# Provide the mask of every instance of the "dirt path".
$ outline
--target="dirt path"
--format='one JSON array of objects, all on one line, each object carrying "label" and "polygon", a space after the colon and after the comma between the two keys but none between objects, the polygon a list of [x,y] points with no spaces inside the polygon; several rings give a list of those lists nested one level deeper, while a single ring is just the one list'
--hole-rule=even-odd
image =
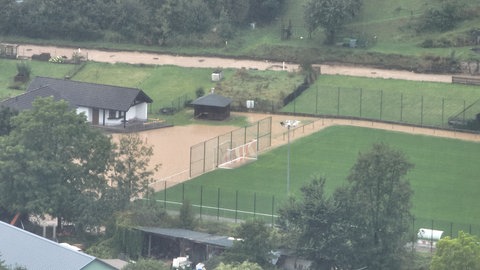
[{"label": "dirt path", "polygon": [[[154,175],[158,181],[152,186],[157,190],[164,188],[167,182],[169,186],[189,179],[190,147],[238,128],[231,126],[217,126],[189,125],[148,131],[139,133],[146,142],[154,147],[154,156],[151,164],[162,164],[161,169]],[[98,62],[164,65],[173,65],[185,67],[218,68],[253,68],[261,70],[269,69],[294,71],[298,69],[298,64],[263,61],[242,60],[210,57],[188,57],[151,53],[108,51],[81,49],[82,54],[87,56],[89,60]],[[301,122],[300,126],[291,130],[291,140],[303,137],[333,125],[346,125],[373,128],[407,133],[450,138],[480,142],[480,136],[476,134],[471,134],[448,131],[363,121],[359,121],[336,119],[323,119],[304,117],[294,117]],[[408,80],[442,82],[451,83],[451,75],[419,74],[406,71],[376,69],[360,67],[336,65],[320,65],[322,74],[334,74],[378,78],[387,78]],[[281,121],[287,120],[285,116],[260,114],[232,113],[246,116],[252,123],[271,116],[272,120],[272,148],[282,145],[287,143],[286,129],[280,125]],[[71,48],[29,45],[20,45],[19,54],[25,57],[30,57],[34,54],[49,53],[53,56],[63,56],[70,57],[75,50]]]},{"label": "dirt path", "polygon": [[[262,70],[283,70],[294,71],[299,69],[298,64],[292,63],[232,59],[213,57],[178,56],[172,55],[151,53],[124,51],[108,51],[85,49],[80,48],[81,53],[85,55],[90,61],[113,63],[147,64],[156,65],[172,65],[184,67],[215,68],[252,68]],[[322,74],[336,74],[365,77],[422,81],[441,82],[451,83],[452,75],[423,74],[419,74],[411,72],[398,70],[386,70],[354,66],[338,65],[316,65],[320,66]],[[30,57],[34,54],[49,53],[53,56],[64,56],[71,58],[74,51],[78,51],[78,49],[67,48],[63,47],[43,46],[24,44],[26,45],[20,45],[18,51],[20,56],[26,57]]]}]

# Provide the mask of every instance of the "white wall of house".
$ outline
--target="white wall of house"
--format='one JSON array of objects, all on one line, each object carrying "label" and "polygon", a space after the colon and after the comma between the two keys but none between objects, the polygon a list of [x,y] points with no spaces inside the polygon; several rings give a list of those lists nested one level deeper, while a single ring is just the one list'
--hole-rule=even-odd
[{"label": "white wall of house", "polygon": [[142,120],[147,120],[148,118],[148,103],[140,103],[142,104],[138,104],[130,109],[130,110],[135,109],[136,118]]},{"label": "white wall of house", "polygon": [[[134,106],[129,109],[126,113],[126,117],[127,121],[134,119],[147,120],[148,116],[148,103],[142,103]],[[124,117],[114,118],[110,118],[110,110],[99,109],[99,125],[105,125],[109,126],[114,125],[121,125]],[[87,118],[87,122],[92,122],[93,118],[93,112],[92,108],[84,107],[78,107],[76,110],[77,114],[84,113]],[[120,113],[116,110],[115,114],[117,117]]]}]

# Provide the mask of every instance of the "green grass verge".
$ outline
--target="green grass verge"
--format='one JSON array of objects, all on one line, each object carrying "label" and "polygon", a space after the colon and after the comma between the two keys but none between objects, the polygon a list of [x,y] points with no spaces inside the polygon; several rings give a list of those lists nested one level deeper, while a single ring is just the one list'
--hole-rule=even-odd
[{"label": "green grass verge", "polygon": [[[18,60],[0,59],[0,100],[21,94],[26,88],[29,82],[26,84],[20,85],[20,90],[14,90],[10,88],[14,83],[14,77],[17,73],[17,69],[16,65],[21,61]],[[31,73],[30,78],[33,78],[37,76],[43,76],[57,78],[63,78],[67,75],[70,74],[73,69],[75,69],[75,65],[67,64],[56,64],[47,62],[33,61],[27,61],[31,68]]]},{"label": "green grass verge", "polygon": [[[480,183],[478,179],[480,168],[477,163],[480,151],[480,144],[456,140],[354,127],[340,126],[331,127],[307,137],[299,139],[291,143],[291,191],[298,197],[300,187],[317,175],[327,178],[326,189],[330,194],[336,188],[346,183],[346,179],[360,152],[368,151],[373,143],[384,142],[405,153],[409,161],[416,165],[408,176],[414,191],[412,212],[417,218],[416,225],[430,226],[432,219],[447,231],[451,221],[457,227],[469,231],[465,224],[474,224],[480,234],[480,210],[475,207],[477,199],[480,195]],[[262,154],[257,161],[233,170],[217,170],[167,190],[167,200],[181,200],[182,196],[194,204],[199,204],[202,198],[202,205],[217,206],[218,193],[220,190],[220,207],[235,209],[237,204],[239,210],[268,214],[272,212],[272,198],[275,212],[286,198],[286,173],[287,147],[284,146]],[[166,193],[160,192],[156,194],[158,199],[163,199]],[[238,191],[238,203],[236,200]]]}]

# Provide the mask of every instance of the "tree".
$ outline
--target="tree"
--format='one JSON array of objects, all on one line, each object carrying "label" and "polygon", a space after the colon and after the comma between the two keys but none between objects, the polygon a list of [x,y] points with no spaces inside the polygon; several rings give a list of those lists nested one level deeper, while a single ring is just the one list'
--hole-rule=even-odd
[{"label": "tree", "polygon": [[255,219],[253,220],[249,220],[241,224],[236,230],[236,236],[239,240],[235,242],[232,248],[228,249],[225,253],[225,258],[227,262],[240,263],[248,261],[264,266],[269,264],[270,253],[273,247],[273,243],[271,231],[262,220]]},{"label": "tree", "polygon": [[0,136],[8,135],[13,128],[12,125],[11,121],[12,117],[13,117],[18,114],[18,112],[8,107],[0,107]]},{"label": "tree", "polygon": [[170,268],[160,261],[152,259],[141,259],[138,261],[133,263],[129,263],[129,264],[122,268],[122,270],[169,270]]},{"label": "tree", "polygon": [[354,17],[359,10],[362,4],[362,0],[309,0],[305,6],[304,17],[308,30],[309,36],[319,27],[323,27],[326,32],[326,44],[334,44],[337,31],[347,22]]},{"label": "tree", "polygon": [[192,206],[189,200],[184,200],[180,209],[180,210],[178,218],[178,226],[181,228],[193,230],[196,227],[197,223],[194,212],[193,211]]},{"label": "tree", "polygon": [[374,144],[370,151],[364,154],[360,154],[348,178],[349,184],[345,189],[337,191],[337,200],[345,203],[345,215],[349,217],[351,229],[349,235],[354,253],[352,257],[357,266],[368,266],[368,269],[398,269],[407,241],[406,235],[409,229],[412,190],[408,181],[404,177],[413,165],[407,161],[403,153],[392,149],[385,144]]},{"label": "tree", "polygon": [[262,267],[255,263],[254,263],[246,261],[240,264],[227,264],[221,263],[213,270],[262,270]]},{"label": "tree", "polygon": [[299,201],[292,197],[287,204],[279,210],[280,218],[280,227],[290,235],[293,239],[293,246],[295,246],[298,254],[313,261],[313,269],[338,269],[348,268],[346,255],[351,253],[347,236],[350,229],[348,220],[342,215],[342,204],[336,201],[334,197],[328,197],[325,193],[324,187],[326,180],[323,178],[315,179],[301,188],[302,195],[302,200]]},{"label": "tree", "polygon": [[437,244],[436,251],[432,259],[430,270],[464,269],[480,270],[480,239],[477,237],[461,231],[460,230],[458,238],[454,238],[446,237],[441,239]]},{"label": "tree", "polygon": [[100,199],[107,187],[107,183],[103,176],[110,158],[112,146],[109,138],[98,131],[89,127],[84,115],[78,115],[64,101],[56,102],[51,98],[38,98],[32,104],[32,109],[23,111],[12,119],[14,128],[9,135],[0,138],[0,205],[12,211],[43,215],[48,214],[58,218],[58,224],[64,219],[71,221],[75,220],[82,212],[85,206],[81,202]]},{"label": "tree", "polygon": [[137,134],[128,134],[120,137],[118,145],[115,145],[114,152],[113,151],[114,159],[109,178],[112,184],[117,202],[117,208],[121,210],[126,208],[126,207],[132,199],[136,197],[147,196],[151,190],[148,185],[153,182],[153,175],[158,169],[160,165],[156,164],[151,169],[150,164],[150,160],[153,155],[153,147],[146,144]]}]

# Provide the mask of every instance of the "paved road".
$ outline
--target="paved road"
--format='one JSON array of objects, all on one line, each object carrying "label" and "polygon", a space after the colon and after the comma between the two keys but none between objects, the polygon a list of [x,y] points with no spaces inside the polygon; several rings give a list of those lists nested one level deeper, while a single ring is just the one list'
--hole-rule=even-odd
[{"label": "paved road", "polygon": [[[113,63],[148,64],[155,65],[172,65],[184,67],[215,68],[241,68],[265,70],[283,70],[294,71],[299,69],[298,64],[294,63],[248,60],[228,58],[193,56],[183,56],[142,52],[122,51],[109,51],[85,49],[80,48],[76,49],[63,47],[43,46],[25,44],[19,46],[19,56],[30,57],[34,54],[49,53],[53,56],[65,56],[70,58],[74,51],[80,50],[90,61]],[[407,71],[395,70],[389,70],[343,65],[333,65],[323,64],[319,66],[322,74],[334,74],[365,77],[422,81],[451,83],[452,75],[425,74],[420,74]]]}]

